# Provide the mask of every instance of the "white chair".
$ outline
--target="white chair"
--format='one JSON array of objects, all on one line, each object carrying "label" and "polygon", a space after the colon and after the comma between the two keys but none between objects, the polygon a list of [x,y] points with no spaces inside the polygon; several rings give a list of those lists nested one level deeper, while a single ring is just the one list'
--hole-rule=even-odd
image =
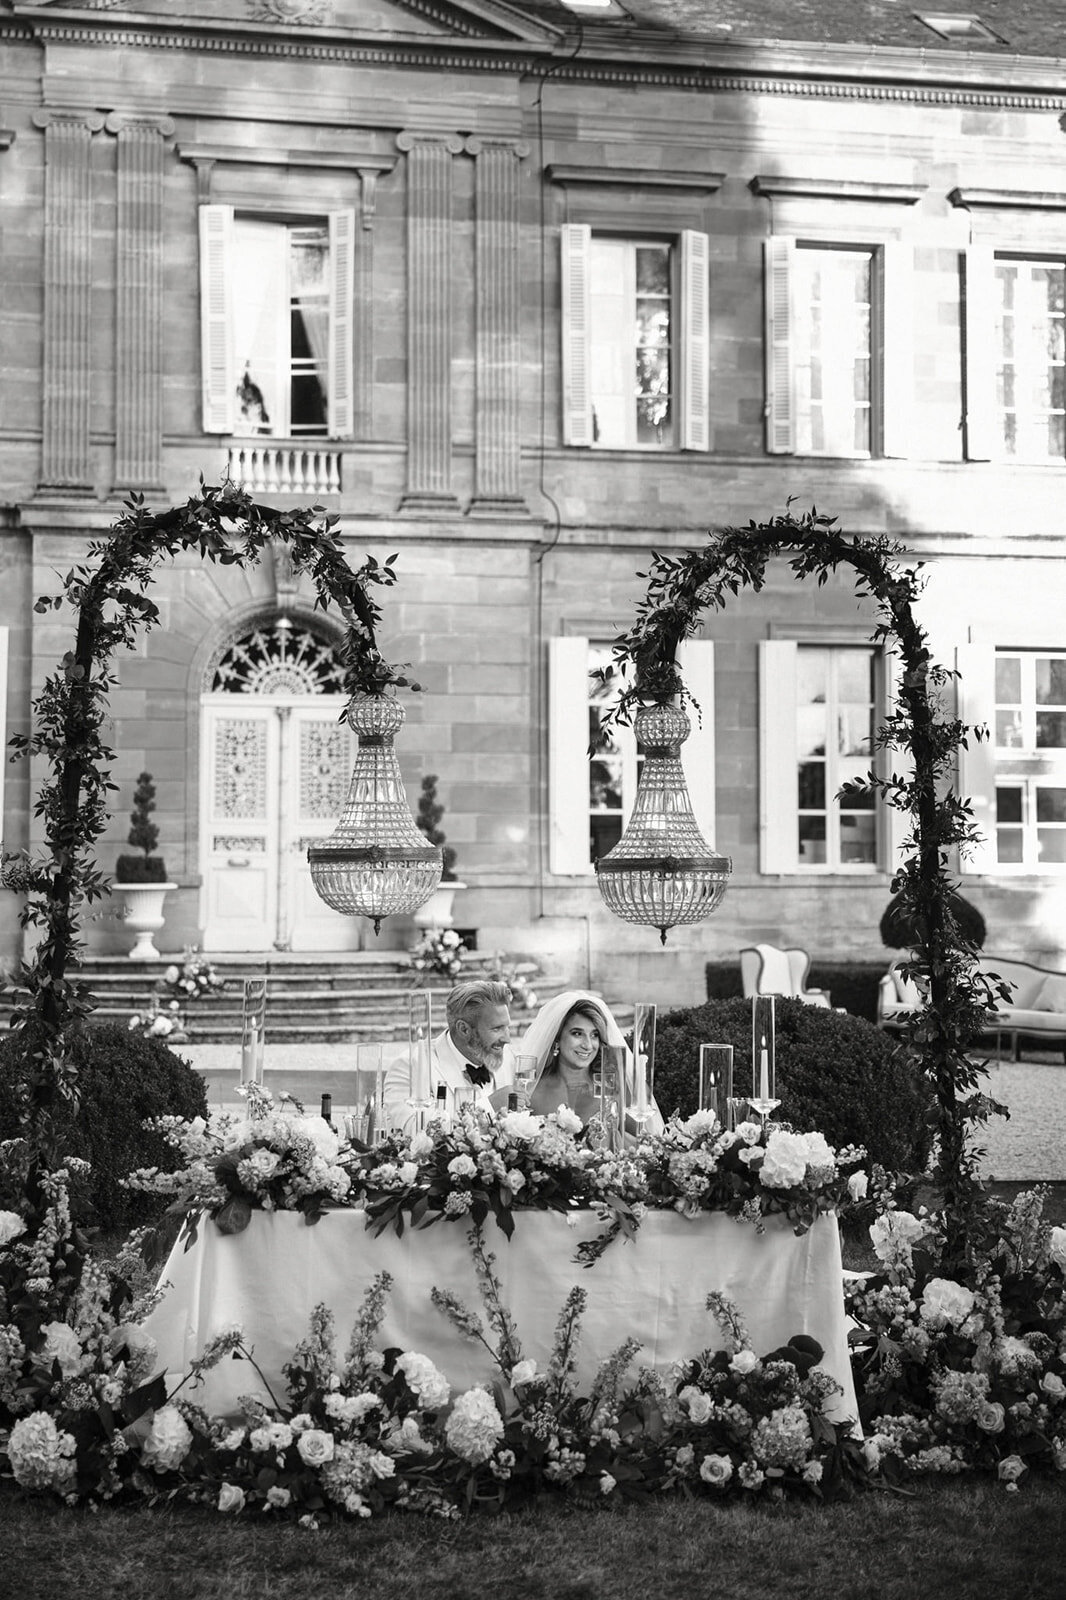
[{"label": "white chair", "polygon": [[824,990],[806,988],[806,981],[810,968],[810,957],[806,951],[797,947],[782,948],[761,943],[740,950],[741,977],[744,997],[749,998],[755,995],[770,994],[799,999],[805,1003],[826,1008],[831,1008],[830,997]]},{"label": "white chair", "polygon": [[888,970],[879,981],[877,1008],[877,1025],[889,1031],[902,1029],[915,1012],[921,1010],[925,1004],[921,990],[915,980],[903,977],[901,969],[908,958],[900,957],[893,961]]}]

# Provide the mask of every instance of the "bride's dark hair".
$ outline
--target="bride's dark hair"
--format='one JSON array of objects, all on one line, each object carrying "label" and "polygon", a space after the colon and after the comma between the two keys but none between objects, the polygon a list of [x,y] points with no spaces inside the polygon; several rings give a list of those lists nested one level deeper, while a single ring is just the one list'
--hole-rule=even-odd
[{"label": "bride's dark hair", "polygon": [[560,1040],[565,1029],[573,1017],[580,1016],[593,1023],[599,1035],[601,1044],[607,1043],[607,1025],[605,1015],[590,1001],[583,1000],[576,1003],[566,1014],[561,1023],[549,1052],[542,1076],[557,1073],[559,1057],[558,1050]]}]

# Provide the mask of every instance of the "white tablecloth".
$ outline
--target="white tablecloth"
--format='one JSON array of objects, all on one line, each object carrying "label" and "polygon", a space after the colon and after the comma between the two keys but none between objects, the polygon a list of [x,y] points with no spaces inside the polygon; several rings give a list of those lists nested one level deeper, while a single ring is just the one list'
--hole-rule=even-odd
[{"label": "white tablecloth", "polygon": [[[711,1288],[737,1301],[760,1356],[801,1332],[817,1339],[825,1351],[823,1365],[844,1391],[826,1410],[838,1421],[858,1415],[847,1349],[839,1235],[834,1217],[822,1217],[800,1238],[780,1219],[771,1219],[763,1234],[719,1214],[687,1219],[672,1211],[648,1212],[633,1243],[616,1239],[591,1269],[574,1262],[575,1245],[601,1228],[593,1213],[574,1212],[575,1228],[560,1213],[519,1212],[510,1243],[490,1220],[484,1231],[506,1303],[514,1315],[525,1356],[546,1364],[559,1311],[571,1286],[579,1283],[589,1294],[578,1357],[578,1378],[587,1384],[599,1364],[631,1333],[644,1345],[634,1364],[659,1367],[723,1344],[717,1324],[704,1305]],[[458,1389],[493,1378],[493,1363],[481,1345],[463,1338],[429,1300],[432,1286],[454,1290],[471,1310],[483,1311],[463,1222],[441,1222],[426,1230],[370,1235],[361,1211],[337,1210],[308,1227],[299,1214],[254,1212],[246,1231],[224,1237],[209,1219],[201,1218],[197,1240],[187,1252],[179,1239],[162,1273],[165,1297],[146,1323],[172,1381],[183,1375],[209,1338],[238,1322],[276,1396],[286,1398],[281,1368],[308,1329],[310,1311],[323,1302],[334,1314],[340,1360],[365,1291],[377,1273],[386,1269],[395,1280],[381,1331],[381,1348],[396,1346],[430,1355]],[[239,1395],[265,1393],[252,1366],[227,1359],[209,1373],[202,1388],[182,1391],[218,1415],[233,1413]]]}]

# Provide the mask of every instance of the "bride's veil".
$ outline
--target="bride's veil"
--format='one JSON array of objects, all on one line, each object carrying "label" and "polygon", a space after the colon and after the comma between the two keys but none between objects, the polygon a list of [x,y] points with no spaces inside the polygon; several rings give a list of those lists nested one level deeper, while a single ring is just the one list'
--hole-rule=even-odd
[{"label": "bride's veil", "polygon": [[537,1069],[534,1088],[540,1080],[548,1064],[551,1049],[566,1017],[579,1005],[586,1004],[602,1019],[603,1043],[625,1049],[625,1040],[606,1003],[598,996],[587,991],[569,990],[543,1003],[527,1032],[511,1047],[516,1054],[536,1057]]}]

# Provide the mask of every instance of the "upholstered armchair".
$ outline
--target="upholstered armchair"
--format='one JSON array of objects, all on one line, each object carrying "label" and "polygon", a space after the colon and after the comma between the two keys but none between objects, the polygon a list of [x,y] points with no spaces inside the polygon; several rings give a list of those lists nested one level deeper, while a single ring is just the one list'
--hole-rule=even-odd
[{"label": "upholstered armchair", "polygon": [[829,995],[823,990],[806,988],[806,981],[810,968],[810,955],[799,947],[781,948],[761,943],[740,950],[742,986],[745,999],[760,994],[769,994],[798,999],[806,1003],[829,1008],[831,1004]]}]

